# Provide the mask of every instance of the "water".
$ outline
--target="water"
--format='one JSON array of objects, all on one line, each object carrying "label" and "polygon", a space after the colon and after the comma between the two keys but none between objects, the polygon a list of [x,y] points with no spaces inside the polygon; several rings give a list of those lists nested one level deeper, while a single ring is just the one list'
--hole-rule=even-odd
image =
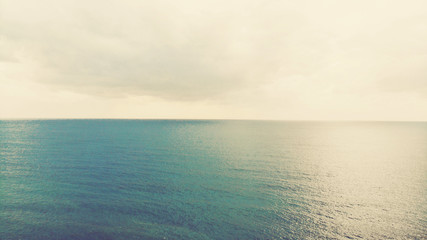
[{"label": "water", "polygon": [[33,121],[0,121],[0,239],[177,239],[427,239],[427,123],[337,122],[206,121],[74,120],[37,120]]}]

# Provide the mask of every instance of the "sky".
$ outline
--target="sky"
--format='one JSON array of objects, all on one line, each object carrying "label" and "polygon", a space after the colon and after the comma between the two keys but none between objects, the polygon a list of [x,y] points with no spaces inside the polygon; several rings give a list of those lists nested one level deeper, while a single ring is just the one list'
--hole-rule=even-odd
[{"label": "sky", "polygon": [[311,120],[358,120],[427,121],[427,1],[423,0],[301,0],[297,1],[219,0],[158,0],[154,1],[134,0],[0,0],[0,118],[117,118],[232,119]]}]

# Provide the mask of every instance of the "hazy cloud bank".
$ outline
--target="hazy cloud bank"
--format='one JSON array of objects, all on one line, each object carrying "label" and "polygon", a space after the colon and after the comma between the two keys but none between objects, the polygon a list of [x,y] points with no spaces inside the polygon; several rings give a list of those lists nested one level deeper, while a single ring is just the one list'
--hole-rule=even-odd
[{"label": "hazy cloud bank", "polygon": [[408,92],[427,97],[427,5],[425,1],[387,1],[383,0],[363,1],[259,1],[255,0],[217,1],[108,1],[0,0],[0,84],[11,86],[22,81],[36,82],[51,88],[98,96],[114,97],[131,96],[154,96],[169,101],[182,100],[192,102],[206,99],[226,104],[239,106],[246,105],[257,106],[261,109],[304,108],[309,104],[341,102],[337,109],[364,103],[367,96],[384,96],[380,102],[394,94],[399,98]]},{"label": "hazy cloud bank", "polygon": [[290,74],[309,71],[317,65],[325,50],[325,43],[315,36],[310,36],[310,41],[317,41],[318,49],[310,50],[306,44],[298,40],[298,35],[310,34],[301,29],[305,24],[301,16],[296,15],[292,10],[280,9],[274,4],[240,1],[233,4],[219,1],[206,2],[194,1],[184,3],[173,1],[144,2],[136,1],[103,1],[86,3],[86,1],[61,2],[55,1],[13,1],[2,5],[2,40],[12,44],[16,54],[38,65],[41,70],[37,76],[38,80],[51,84],[58,85],[78,91],[87,91],[98,94],[144,94],[177,99],[199,99],[212,97],[238,88],[251,86],[277,78],[276,74],[281,69],[281,73]]}]

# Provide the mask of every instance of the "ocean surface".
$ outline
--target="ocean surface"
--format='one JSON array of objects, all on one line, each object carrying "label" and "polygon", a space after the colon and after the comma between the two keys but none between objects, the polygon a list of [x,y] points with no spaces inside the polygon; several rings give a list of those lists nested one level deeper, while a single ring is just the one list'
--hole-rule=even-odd
[{"label": "ocean surface", "polygon": [[427,239],[427,123],[383,122],[290,122],[268,121],[201,121],[179,120],[32,120],[28,121],[0,121],[0,239],[56,240],[61,239],[263,239]]}]

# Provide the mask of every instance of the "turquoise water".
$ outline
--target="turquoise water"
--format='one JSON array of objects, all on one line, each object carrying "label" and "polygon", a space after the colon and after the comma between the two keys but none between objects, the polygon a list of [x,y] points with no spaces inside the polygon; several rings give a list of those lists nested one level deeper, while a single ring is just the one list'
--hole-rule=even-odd
[{"label": "turquoise water", "polygon": [[427,239],[427,123],[337,122],[212,121],[109,120],[36,120],[32,121],[0,121],[0,239],[212,239]]}]

